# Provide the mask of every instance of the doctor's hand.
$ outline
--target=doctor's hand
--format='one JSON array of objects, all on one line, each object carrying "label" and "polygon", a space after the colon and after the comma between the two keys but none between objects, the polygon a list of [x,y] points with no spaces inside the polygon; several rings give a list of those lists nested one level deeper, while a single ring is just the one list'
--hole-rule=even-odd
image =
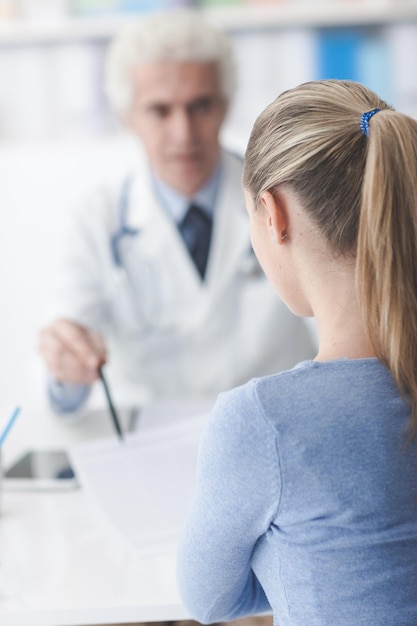
[{"label": "doctor's hand", "polygon": [[90,385],[98,378],[98,368],[105,363],[107,359],[106,350],[102,336],[97,332],[88,329],[70,320],[64,319],[58,319],[49,326],[41,330],[40,334],[39,349],[53,378],[62,383]]}]

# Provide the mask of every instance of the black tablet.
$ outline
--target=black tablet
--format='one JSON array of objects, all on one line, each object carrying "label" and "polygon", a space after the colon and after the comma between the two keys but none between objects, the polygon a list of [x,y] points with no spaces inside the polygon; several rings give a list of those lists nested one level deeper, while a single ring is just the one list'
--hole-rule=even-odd
[{"label": "black tablet", "polygon": [[63,450],[30,450],[25,453],[13,464],[5,469],[3,485],[5,489],[60,489],[73,488],[77,486],[77,481],[74,472],[71,467],[67,453]]}]

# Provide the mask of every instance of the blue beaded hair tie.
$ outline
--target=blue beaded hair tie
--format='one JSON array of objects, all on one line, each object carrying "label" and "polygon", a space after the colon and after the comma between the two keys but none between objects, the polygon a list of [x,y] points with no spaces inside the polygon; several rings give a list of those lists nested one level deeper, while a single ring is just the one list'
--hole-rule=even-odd
[{"label": "blue beaded hair tie", "polygon": [[363,113],[361,117],[360,123],[360,127],[361,131],[364,136],[369,137],[369,120],[377,113],[381,110],[380,108],[376,108],[374,109]]}]

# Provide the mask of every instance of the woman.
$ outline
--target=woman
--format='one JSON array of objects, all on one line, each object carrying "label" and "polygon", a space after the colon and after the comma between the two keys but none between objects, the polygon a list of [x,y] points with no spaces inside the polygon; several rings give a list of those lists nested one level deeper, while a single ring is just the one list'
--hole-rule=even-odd
[{"label": "woman", "polygon": [[247,149],[243,178],[254,250],[272,285],[295,314],[316,317],[319,333],[319,351],[314,361],[302,362],[292,370],[256,380],[219,396],[202,443],[196,494],[183,533],[179,551],[179,582],[183,599],[194,618],[206,623],[271,610],[276,625],[417,625],[417,303],[417,122],[393,110],[373,92],[354,82],[330,80],[307,83],[282,94],[257,118]]}]

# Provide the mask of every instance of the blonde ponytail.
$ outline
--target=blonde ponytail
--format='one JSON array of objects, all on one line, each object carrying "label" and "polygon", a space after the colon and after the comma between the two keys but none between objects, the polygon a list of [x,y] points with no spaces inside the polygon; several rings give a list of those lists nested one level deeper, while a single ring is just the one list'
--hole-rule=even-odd
[{"label": "blonde ponytail", "polygon": [[359,296],[365,324],[373,347],[377,356],[391,371],[402,393],[410,396],[412,437],[417,434],[417,121],[393,111],[384,111],[373,118],[368,140],[369,144],[364,176],[358,238],[357,272]]}]

